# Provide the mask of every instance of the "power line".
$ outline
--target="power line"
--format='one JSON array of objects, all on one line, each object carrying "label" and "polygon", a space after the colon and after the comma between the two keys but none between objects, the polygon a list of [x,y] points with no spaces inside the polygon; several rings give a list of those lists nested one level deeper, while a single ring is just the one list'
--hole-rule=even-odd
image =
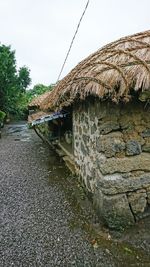
[{"label": "power line", "polygon": [[89,1],[91,0],[88,0],[83,12],[80,19],[76,29],[75,33],[73,37],[67,53],[63,64],[61,68],[61,70],[58,76],[57,81],[58,83],[59,80],[65,65],[68,57],[70,53],[72,46],[78,31],[82,20],[84,16],[86,11],[89,4]]}]

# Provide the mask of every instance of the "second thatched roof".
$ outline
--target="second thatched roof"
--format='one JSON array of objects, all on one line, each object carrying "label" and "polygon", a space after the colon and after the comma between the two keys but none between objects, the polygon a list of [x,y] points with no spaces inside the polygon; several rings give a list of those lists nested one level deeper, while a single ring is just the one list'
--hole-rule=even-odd
[{"label": "second thatched roof", "polygon": [[43,94],[33,98],[31,102],[29,103],[28,107],[30,108],[35,107],[40,109],[41,104],[45,101],[43,100],[47,100],[45,99],[50,96],[51,92],[52,91],[48,91],[44,93]]},{"label": "second thatched roof", "polygon": [[87,96],[92,95],[100,98],[101,99],[110,99],[114,102],[122,101],[127,102],[129,101],[133,92],[143,92],[150,97],[150,30],[130,36],[122,38],[105,46],[78,64],[67,76],[59,82],[57,86],[41,101],[40,106],[43,110],[50,109],[60,109],[71,104],[77,100],[84,100]]}]

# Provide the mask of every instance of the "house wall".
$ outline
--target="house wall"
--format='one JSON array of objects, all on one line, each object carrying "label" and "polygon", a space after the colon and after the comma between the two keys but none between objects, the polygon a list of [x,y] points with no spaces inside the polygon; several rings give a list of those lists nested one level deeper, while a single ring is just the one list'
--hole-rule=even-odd
[{"label": "house wall", "polygon": [[109,227],[122,228],[135,223],[135,221],[149,214],[150,206],[150,108],[146,107],[142,102],[118,105],[111,103],[101,102],[97,99],[89,99],[81,103],[74,105],[73,118],[74,146],[75,163],[77,167],[77,171],[87,191],[91,193],[93,199],[93,203],[98,211],[99,215]]}]

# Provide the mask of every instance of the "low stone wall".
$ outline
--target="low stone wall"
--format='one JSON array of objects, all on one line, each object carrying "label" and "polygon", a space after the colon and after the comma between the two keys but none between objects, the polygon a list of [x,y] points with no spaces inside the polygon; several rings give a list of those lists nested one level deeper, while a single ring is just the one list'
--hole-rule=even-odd
[{"label": "low stone wall", "polygon": [[97,99],[90,99],[74,106],[73,117],[74,147],[74,154],[77,167],[77,171],[83,182],[87,190],[92,194],[94,204],[99,214],[110,227],[120,228],[133,224],[137,220],[149,214],[150,204],[150,110],[144,107],[144,104],[139,102],[119,105],[106,102],[101,102]]}]

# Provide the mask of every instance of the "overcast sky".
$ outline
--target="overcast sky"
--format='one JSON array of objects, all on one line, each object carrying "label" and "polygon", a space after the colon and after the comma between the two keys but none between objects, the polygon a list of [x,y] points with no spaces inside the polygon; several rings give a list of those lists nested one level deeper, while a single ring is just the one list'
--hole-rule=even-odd
[{"label": "overcast sky", "polygon": [[[48,85],[56,82],[60,70],[81,15],[88,0],[0,0],[0,42],[7,45],[10,44],[13,50],[16,50],[16,56],[18,68],[24,65],[29,67],[31,71],[32,85],[39,83]],[[63,77],[80,61],[104,45],[121,37],[138,32],[150,29],[150,0],[90,0],[89,6],[81,24],[66,65],[61,77]]]}]

